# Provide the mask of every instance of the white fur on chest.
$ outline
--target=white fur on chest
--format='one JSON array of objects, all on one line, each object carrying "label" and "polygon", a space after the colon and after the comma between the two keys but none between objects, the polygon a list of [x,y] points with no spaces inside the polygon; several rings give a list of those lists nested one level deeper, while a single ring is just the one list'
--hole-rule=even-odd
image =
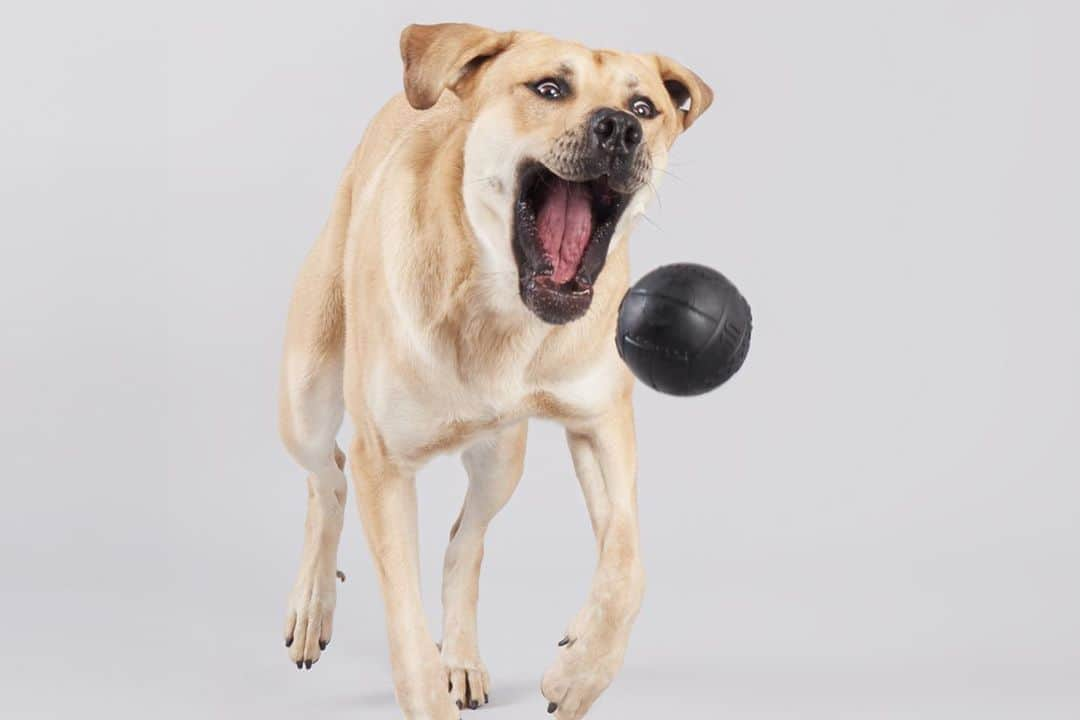
[{"label": "white fur on chest", "polygon": [[[424,367],[421,372],[401,372],[388,362],[375,363],[365,385],[369,409],[388,448],[397,457],[423,459],[434,454],[453,451],[496,429],[530,417],[556,417],[556,412],[570,417],[585,418],[601,412],[609,403],[617,388],[620,377],[617,356],[613,353],[594,366],[569,378],[528,381],[523,367],[509,368],[494,381],[474,382],[459,378],[455,370],[448,367]],[[413,357],[419,363],[422,353]]]}]

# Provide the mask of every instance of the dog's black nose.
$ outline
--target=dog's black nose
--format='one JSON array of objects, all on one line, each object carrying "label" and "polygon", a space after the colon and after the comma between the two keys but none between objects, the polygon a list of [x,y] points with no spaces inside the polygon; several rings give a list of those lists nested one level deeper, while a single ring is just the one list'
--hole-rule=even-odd
[{"label": "dog's black nose", "polygon": [[637,118],[626,112],[611,108],[604,108],[595,112],[591,118],[590,125],[594,136],[598,142],[599,148],[607,154],[627,156],[634,152],[642,140],[643,134],[641,125]]}]

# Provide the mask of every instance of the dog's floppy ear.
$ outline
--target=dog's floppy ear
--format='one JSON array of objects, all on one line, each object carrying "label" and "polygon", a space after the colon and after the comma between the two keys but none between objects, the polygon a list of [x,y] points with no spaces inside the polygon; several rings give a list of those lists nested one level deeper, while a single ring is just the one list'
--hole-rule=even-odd
[{"label": "dog's floppy ear", "polygon": [[654,56],[660,75],[677,111],[682,115],[682,124],[684,130],[690,127],[693,123],[713,102],[713,93],[710,87],[696,74],[676,61],[663,56]]},{"label": "dog's floppy ear", "polygon": [[402,31],[400,42],[401,55],[404,65],[404,89],[409,102],[415,109],[426,109],[435,105],[444,89],[459,92],[465,81],[484,61],[506,49],[513,37],[513,33],[502,33],[474,25],[458,23],[446,23],[433,25],[410,25]]}]

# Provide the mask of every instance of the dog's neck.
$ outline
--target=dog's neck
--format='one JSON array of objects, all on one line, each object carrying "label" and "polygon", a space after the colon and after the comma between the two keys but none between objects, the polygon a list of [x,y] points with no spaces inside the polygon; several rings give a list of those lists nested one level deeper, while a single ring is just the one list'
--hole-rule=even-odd
[{"label": "dog's neck", "polygon": [[413,275],[414,287],[422,288],[423,300],[418,321],[427,328],[465,313],[501,316],[519,325],[526,310],[516,299],[516,277],[495,277],[485,270],[480,242],[468,218],[462,189],[464,181],[465,145],[469,130],[467,122],[456,125],[447,135],[445,124],[422,129],[424,135],[415,142],[406,161],[412,166],[414,179],[410,213],[418,219],[417,242],[407,269]]}]

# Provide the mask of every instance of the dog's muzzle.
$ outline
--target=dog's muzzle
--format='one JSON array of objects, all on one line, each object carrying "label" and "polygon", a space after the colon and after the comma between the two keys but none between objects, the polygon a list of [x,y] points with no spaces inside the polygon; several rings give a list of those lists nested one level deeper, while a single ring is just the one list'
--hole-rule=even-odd
[{"label": "dog's muzzle", "polygon": [[514,251],[518,266],[520,293],[524,304],[544,321],[557,325],[582,317],[591,305],[593,286],[604,265],[613,233],[632,195],[648,181],[651,170],[651,158],[644,143],[643,128],[636,117],[611,107],[593,111],[580,125],[557,139],[548,155],[538,161],[527,161],[519,167],[514,214]]}]

